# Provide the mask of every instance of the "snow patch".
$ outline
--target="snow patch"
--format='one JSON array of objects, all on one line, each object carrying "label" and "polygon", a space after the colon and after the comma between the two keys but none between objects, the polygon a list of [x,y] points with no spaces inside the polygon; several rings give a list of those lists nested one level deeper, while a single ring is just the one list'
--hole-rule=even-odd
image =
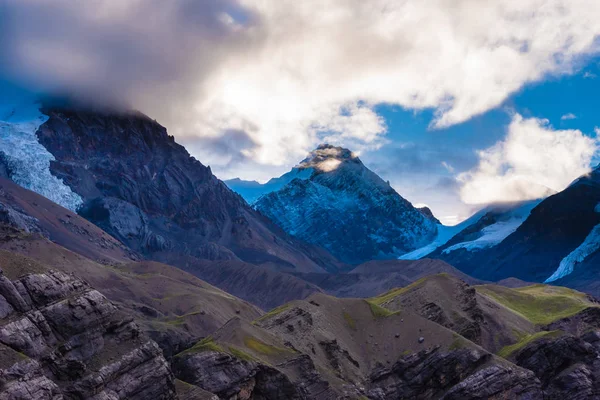
[{"label": "snow patch", "polygon": [[495,223],[486,227],[481,230],[482,236],[472,241],[464,242],[456,244],[447,248],[442,252],[445,254],[457,249],[464,248],[469,251],[475,250],[488,247],[492,247],[498,244],[515,231],[522,224],[523,220],[515,218],[509,220]]},{"label": "snow patch", "polygon": [[[574,250],[561,261],[557,270],[544,282],[547,283],[552,282],[572,273],[576,264],[582,262],[591,254],[600,249],[600,224],[597,224],[591,231],[585,239],[583,243]],[[596,211],[598,211],[598,206],[596,206]]]},{"label": "snow patch", "polygon": [[481,229],[481,236],[474,240],[456,244],[447,248],[442,252],[445,254],[458,249],[463,248],[469,251],[476,251],[480,249],[496,246],[515,231],[526,220],[530,214],[532,209],[539,204],[542,200],[537,200],[529,202],[506,213],[499,216],[498,221]]},{"label": "snow patch", "polygon": [[83,202],[81,197],[75,193],[61,180],[52,175],[50,171],[50,162],[56,159],[39,143],[36,133],[38,129],[48,118],[39,111],[39,105],[31,101],[16,107],[4,105],[0,105],[0,151],[4,156],[10,170],[12,180],[21,186],[37,193],[68,209],[75,211],[81,206]]},{"label": "snow patch", "polygon": [[463,230],[479,221],[479,219],[486,213],[481,211],[475,214],[466,220],[454,226],[448,226],[440,224],[437,224],[437,229],[438,233],[435,239],[430,244],[400,256],[399,259],[408,260],[416,260],[426,256],[437,249],[437,248],[446,244],[450,239]]}]

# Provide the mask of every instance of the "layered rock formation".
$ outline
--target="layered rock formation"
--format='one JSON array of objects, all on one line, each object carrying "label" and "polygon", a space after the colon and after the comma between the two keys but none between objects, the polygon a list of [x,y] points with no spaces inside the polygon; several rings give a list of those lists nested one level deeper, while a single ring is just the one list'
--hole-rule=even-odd
[{"label": "layered rock formation", "polygon": [[100,293],[81,281],[58,271],[41,271],[9,279],[15,272],[7,265],[0,278],[0,348],[1,356],[0,377],[2,381],[0,399],[57,399],[62,398],[113,399],[175,399],[174,379],[167,362],[157,344],[142,334],[132,318],[122,313]]}]

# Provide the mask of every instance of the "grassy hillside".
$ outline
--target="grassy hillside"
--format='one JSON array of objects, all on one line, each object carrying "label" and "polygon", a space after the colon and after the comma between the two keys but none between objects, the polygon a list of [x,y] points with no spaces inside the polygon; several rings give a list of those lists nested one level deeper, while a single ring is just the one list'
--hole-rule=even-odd
[{"label": "grassy hillside", "polygon": [[512,289],[495,285],[483,285],[475,287],[478,292],[492,299],[515,312],[523,316],[533,323],[540,325],[545,325],[560,319],[572,316],[590,307],[599,307],[588,295],[577,291],[562,287],[558,287],[541,284]]}]

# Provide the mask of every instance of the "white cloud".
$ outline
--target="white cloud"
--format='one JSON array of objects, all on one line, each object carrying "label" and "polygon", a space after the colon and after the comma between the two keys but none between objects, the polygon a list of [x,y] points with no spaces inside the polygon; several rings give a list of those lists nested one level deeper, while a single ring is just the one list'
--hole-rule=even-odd
[{"label": "white cloud", "polygon": [[[548,74],[567,74],[576,71],[579,58],[598,50],[594,40],[600,32],[600,3],[583,0],[425,0],[403,1],[381,0],[239,0],[244,12],[234,9],[235,1],[194,1],[94,0],[83,2],[57,0],[45,6],[43,0],[9,0],[6,9],[12,24],[4,24],[0,35],[10,46],[10,53],[3,53],[23,78],[72,91],[104,91],[135,106],[165,124],[178,138],[205,137],[213,141],[227,131],[244,131],[256,146],[244,150],[242,158],[263,165],[292,164],[324,139],[353,146],[355,150],[377,147],[382,143],[387,128],[372,106],[383,102],[412,109],[435,108],[434,127],[446,127],[466,120],[501,104],[507,97],[527,83],[542,79]],[[201,160],[208,156],[199,144],[196,154]],[[227,175],[233,166],[227,161],[222,172]],[[43,15],[31,19],[32,11]]]},{"label": "white cloud", "polygon": [[572,120],[577,118],[578,117],[574,114],[572,113],[568,113],[561,116],[561,120]]},{"label": "white cloud", "polygon": [[578,177],[588,172],[592,158],[599,148],[599,141],[584,135],[580,130],[555,130],[549,125],[547,120],[532,118],[526,119],[516,113],[509,127],[506,138],[489,148],[479,152],[479,163],[477,167],[467,172],[459,174],[458,179],[461,184],[460,194],[463,201],[468,204],[482,204],[533,199],[543,197],[553,192],[562,190]]},{"label": "white cloud", "polygon": [[583,76],[586,79],[594,79],[598,76],[597,75],[591,72],[587,71],[586,71]]}]

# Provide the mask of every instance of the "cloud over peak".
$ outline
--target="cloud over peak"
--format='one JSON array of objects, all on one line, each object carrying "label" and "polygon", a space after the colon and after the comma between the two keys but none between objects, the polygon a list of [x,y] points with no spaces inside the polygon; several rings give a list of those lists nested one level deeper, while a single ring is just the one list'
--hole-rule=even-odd
[{"label": "cloud over peak", "polygon": [[[223,149],[223,153],[203,151],[203,145],[196,146],[195,154],[201,159],[209,157],[217,172],[221,166],[226,175],[244,175],[244,163],[251,162],[263,165],[291,164],[323,139],[359,150],[383,145],[388,128],[373,107],[380,103],[396,104],[409,109],[434,108],[436,117],[431,126],[437,128],[459,123],[501,104],[511,93],[549,74],[571,74],[580,59],[598,50],[595,39],[600,32],[600,6],[583,0],[425,0],[421,1],[303,0],[207,0],[203,1],[101,0],[76,1],[6,0],[0,12],[0,50],[6,63],[0,70],[0,78],[17,80],[27,85],[93,99],[107,99],[140,109],[166,125],[179,139],[209,142],[207,149]],[[246,138],[244,146],[216,145],[222,136],[227,143],[237,136]]]},{"label": "cloud over peak", "polygon": [[463,201],[468,204],[487,204],[497,202],[509,202],[541,198],[564,189],[576,178],[589,172],[592,159],[599,149],[599,141],[587,136],[578,130],[554,130],[545,119],[525,118],[516,113],[509,126],[506,138],[487,149],[479,151],[479,164],[472,170],[459,174],[457,179],[461,184],[460,194]]}]

